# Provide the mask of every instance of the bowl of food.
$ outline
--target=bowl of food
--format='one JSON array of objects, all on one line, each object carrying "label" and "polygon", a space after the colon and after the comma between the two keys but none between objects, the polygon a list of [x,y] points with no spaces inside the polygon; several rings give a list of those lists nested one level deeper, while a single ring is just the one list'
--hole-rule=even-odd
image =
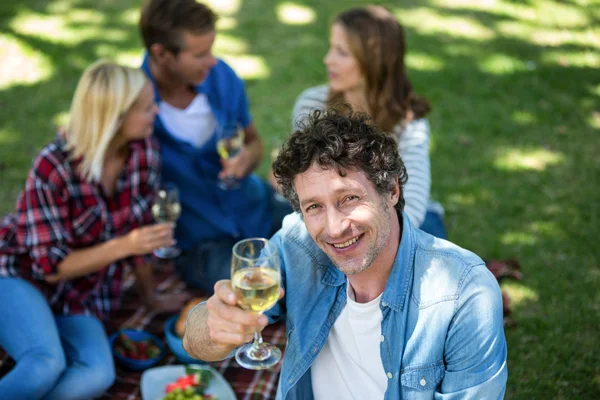
[{"label": "bowl of food", "polygon": [[144,330],[130,329],[123,329],[112,334],[109,339],[113,355],[118,364],[129,370],[140,371],[151,367],[155,365],[164,357],[165,349],[159,338]]},{"label": "bowl of food", "polygon": [[234,400],[237,398],[231,386],[220,373],[208,365],[171,365],[154,367],[143,372],[140,384],[141,394],[142,400],[181,400],[185,399],[194,400],[202,399],[203,400]]},{"label": "bowl of food", "polygon": [[204,298],[196,298],[189,301],[179,314],[177,314],[171,317],[165,322],[164,329],[165,338],[167,345],[180,363],[187,364],[204,364],[204,361],[193,358],[184,350],[182,340],[183,334],[185,329],[185,325],[188,313],[197,304],[205,300]]},{"label": "bowl of food", "polygon": [[171,351],[176,357],[179,362],[183,364],[203,364],[204,361],[193,358],[184,350],[182,342],[182,338],[178,336],[175,330],[176,323],[179,317],[178,315],[174,315],[167,320],[164,327],[165,337],[167,345]]}]

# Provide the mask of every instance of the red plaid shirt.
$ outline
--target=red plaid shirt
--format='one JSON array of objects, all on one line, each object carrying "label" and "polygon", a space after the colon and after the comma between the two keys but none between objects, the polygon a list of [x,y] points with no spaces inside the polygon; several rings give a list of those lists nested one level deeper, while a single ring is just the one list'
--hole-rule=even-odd
[{"label": "red plaid shirt", "polygon": [[110,199],[105,195],[100,184],[86,182],[77,171],[78,161],[69,160],[69,152],[64,150],[65,142],[58,136],[53,142],[43,148],[36,158],[25,184],[25,188],[17,200],[16,213],[6,216],[0,224],[0,276],[18,276],[35,284],[46,296],[54,312],[58,314],[92,314],[103,320],[120,306],[124,268],[150,261],[147,257],[135,257],[119,260],[92,274],[53,285],[46,283],[44,279],[46,275],[56,273],[58,264],[73,250],[86,248],[126,234],[137,227],[152,223],[151,204],[160,179],[160,157],[156,141],[150,138],[129,143],[130,154],[125,167],[118,178],[114,195]]}]

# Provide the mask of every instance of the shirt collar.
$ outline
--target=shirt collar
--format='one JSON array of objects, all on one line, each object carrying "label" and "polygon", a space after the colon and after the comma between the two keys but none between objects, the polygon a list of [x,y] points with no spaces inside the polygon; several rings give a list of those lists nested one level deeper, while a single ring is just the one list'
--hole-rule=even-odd
[{"label": "shirt collar", "polygon": [[[158,105],[161,101],[161,100],[157,85],[155,80],[151,73],[148,53],[146,52],[144,55],[142,64],[141,68],[153,86],[155,97],[155,101]],[[206,83],[207,79],[206,79],[200,84],[195,86],[194,89],[197,93],[202,93],[206,95],[207,93]]]},{"label": "shirt collar", "polygon": [[396,311],[402,311],[406,301],[407,296],[412,280],[413,270],[414,254],[413,250],[415,239],[415,232],[407,216],[403,213],[399,215],[399,219],[402,224],[402,236],[391,273],[388,279],[382,298],[382,306],[388,306]]}]

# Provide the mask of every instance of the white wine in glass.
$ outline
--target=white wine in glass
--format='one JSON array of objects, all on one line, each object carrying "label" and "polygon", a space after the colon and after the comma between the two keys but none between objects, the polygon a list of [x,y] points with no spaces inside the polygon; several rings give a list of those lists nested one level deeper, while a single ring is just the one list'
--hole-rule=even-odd
[{"label": "white wine in glass", "polygon": [[[227,160],[236,156],[240,152],[244,145],[244,133],[241,129],[228,136],[224,136],[225,132],[220,132],[217,144],[217,152],[222,159]],[[233,177],[228,177],[219,181],[219,187],[224,190],[234,189],[239,187],[239,181]]]},{"label": "white wine in glass", "polygon": [[[171,183],[165,183],[160,188],[156,195],[155,201],[152,207],[152,211],[155,221],[159,223],[176,222],[180,215],[181,211],[181,206],[179,200],[179,192],[177,186]],[[169,247],[162,247],[154,250],[153,254],[158,257],[165,259],[174,258],[180,255],[181,251],[179,248],[171,246]]]},{"label": "white wine in glass", "polygon": [[172,222],[176,222],[178,219],[181,211],[181,207],[179,203],[170,204],[165,206],[155,203],[152,207],[153,216],[156,221],[160,223]]},{"label": "white wine in glass", "polygon": [[239,270],[235,272],[232,278],[232,284],[235,289],[235,294],[239,300],[238,305],[243,309],[258,313],[261,313],[271,308],[278,301],[280,284],[279,272],[267,267],[262,267],[258,266]]},{"label": "white wine in glass", "polygon": [[243,132],[238,134],[234,134],[232,137],[219,139],[217,143],[217,150],[221,158],[225,159],[229,159],[235,157],[239,152],[242,148],[244,143]]},{"label": "white wine in glass", "polygon": [[[279,299],[280,283],[281,279],[278,253],[275,246],[267,240],[262,238],[253,238],[243,240],[235,244],[233,248],[231,272],[232,276],[232,286],[238,300],[238,306],[245,310],[261,314],[275,305]],[[253,342],[240,347],[236,353],[236,360],[244,368],[257,370],[269,368],[278,363],[281,358],[281,351],[275,346],[263,342],[260,332],[255,332]]]}]

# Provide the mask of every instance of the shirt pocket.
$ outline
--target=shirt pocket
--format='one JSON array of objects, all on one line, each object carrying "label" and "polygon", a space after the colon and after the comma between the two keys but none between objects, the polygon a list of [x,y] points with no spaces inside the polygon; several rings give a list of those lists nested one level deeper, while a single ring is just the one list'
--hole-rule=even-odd
[{"label": "shirt pocket", "polygon": [[403,398],[408,400],[419,399],[431,399],[435,390],[442,380],[445,374],[445,370],[443,360],[435,363],[424,365],[404,368],[401,372],[401,381]]},{"label": "shirt pocket", "polygon": [[99,241],[102,230],[102,211],[98,205],[83,209],[78,215],[73,218],[72,225],[72,230],[75,242],[81,245],[91,244]]}]

